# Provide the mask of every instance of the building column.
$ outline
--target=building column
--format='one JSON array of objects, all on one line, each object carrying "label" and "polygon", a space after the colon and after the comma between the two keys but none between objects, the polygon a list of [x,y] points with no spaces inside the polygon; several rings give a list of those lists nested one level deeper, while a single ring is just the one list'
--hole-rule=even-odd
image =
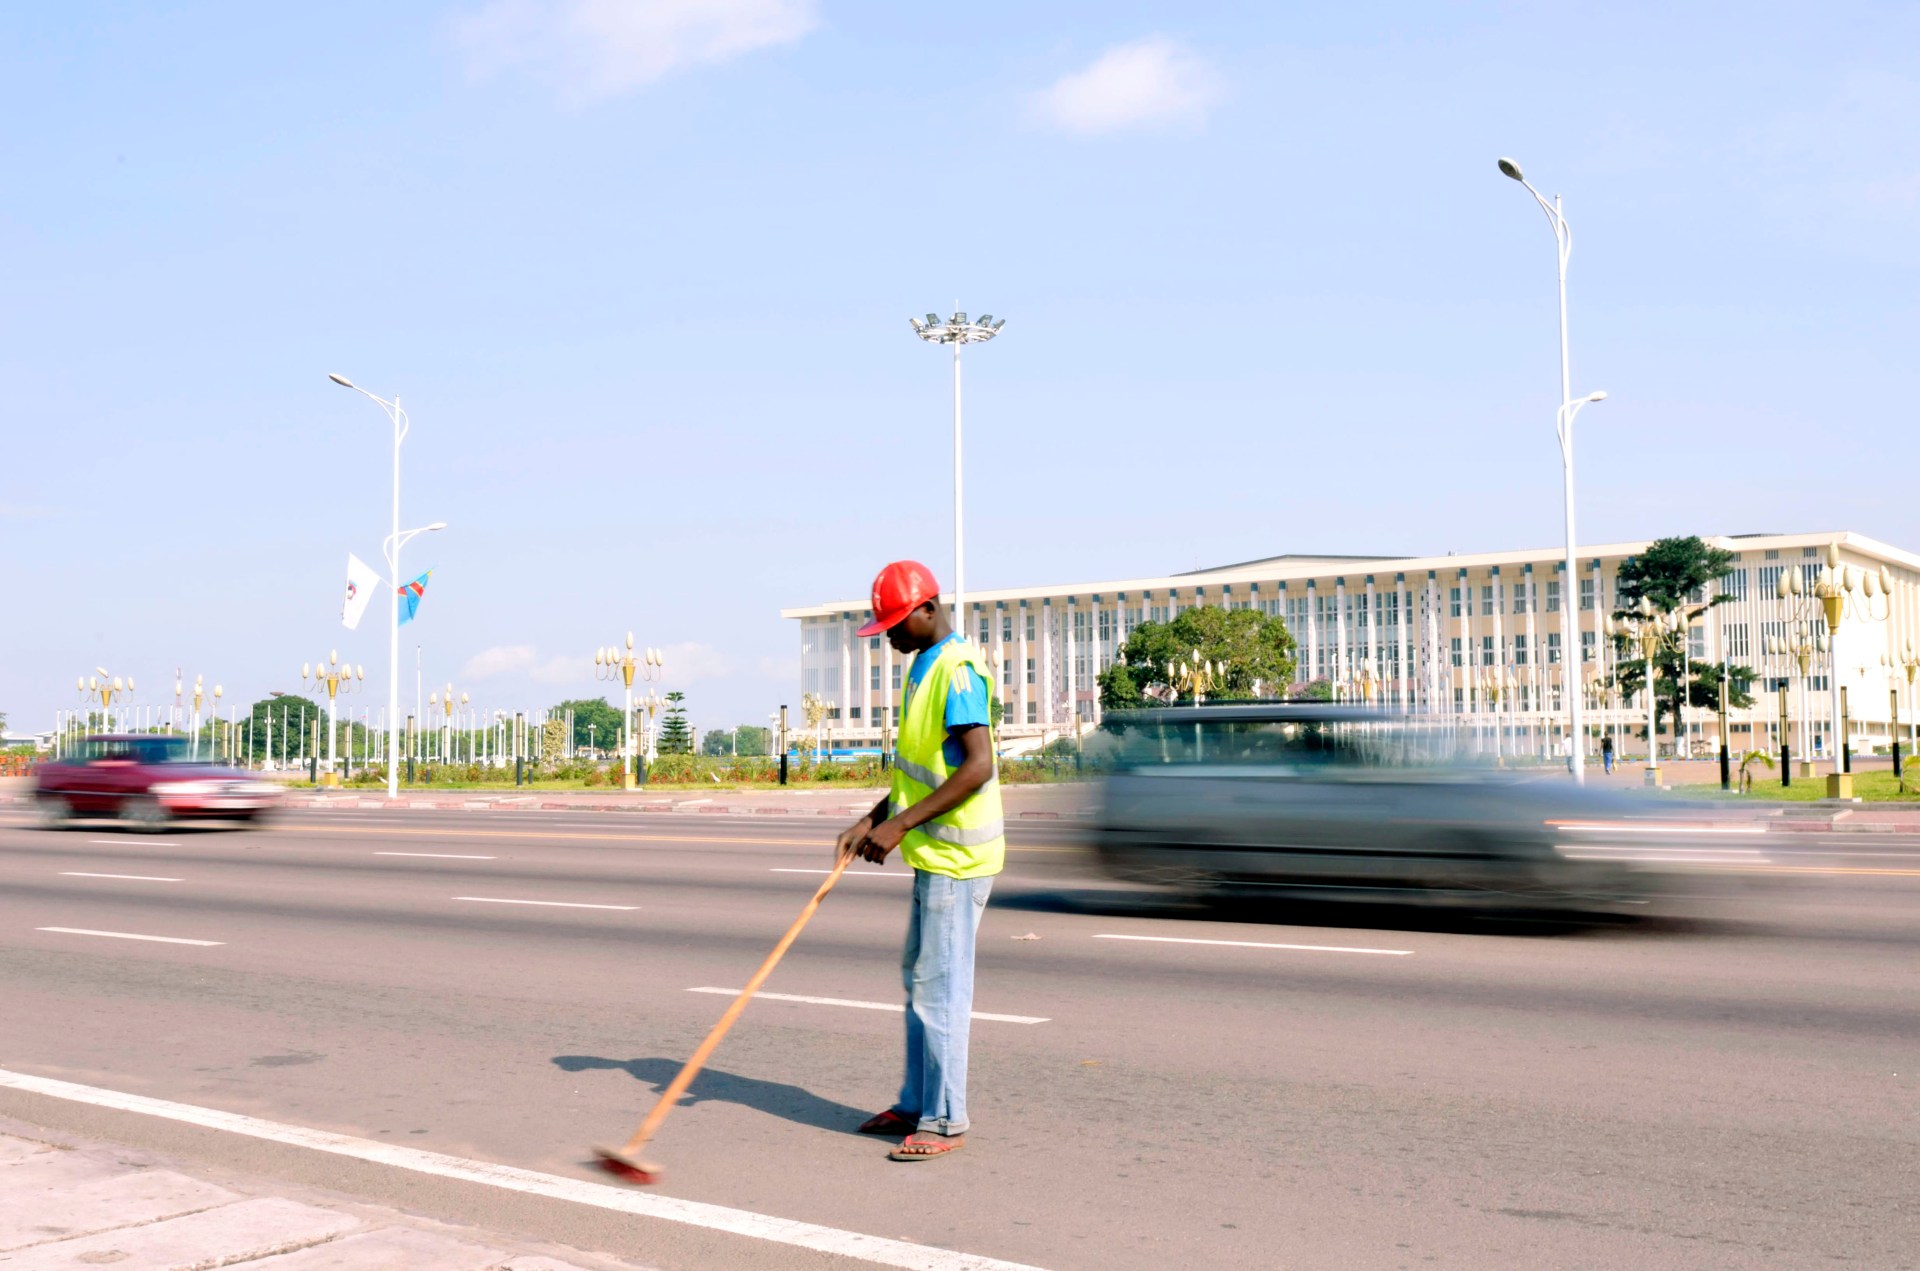
[{"label": "building column", "polygon": [[1076,667],[1076,653],[1074,635],[1074,623],[1075,605],[1073,597],[1068,597],[1061,616],[1064,639],[1065,694],[1068,706],[1068,717],[1077,734],[1079,726],[1079,715],[1077,699]]},{"label": "building column", "polygon": [[1404,573],[1398,573],[1395,581],[1398,609],[1398,621],[1396,635],[1399,651],[1397,682],[1398,704],[1403,711],[1412,705],[1412,674],[1409,632],[1412,620],[1410,601]]}]

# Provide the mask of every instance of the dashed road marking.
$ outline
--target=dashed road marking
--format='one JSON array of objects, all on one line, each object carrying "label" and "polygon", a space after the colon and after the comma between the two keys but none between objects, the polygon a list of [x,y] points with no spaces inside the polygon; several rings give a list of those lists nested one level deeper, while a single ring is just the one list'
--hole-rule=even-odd
[{"label": "dashed road marking", "polygon": [[1092,937],[1099,939],[1232,947],[1392,956],[1410,956],[1414,951],[1410,950],[1243,941],[1100,933]]},{"label": "dashed road marking", "polygon": [[[759,992],[756,998],[791,1002],[904,1013],[905,1007],[901,1004],[764,992]],[[1022,1024],[1036,1024],[1050,1022],[1050,1017],[1039,1017],[971,1011],[971,1019]],[[687,989],[688,992],[733,996],[738,996],[740,989],[704,986]]]},{"label": "dashed road marking", "polygon": [[206,947],[222,946],[225,942],[95,930],[58,927],[43,927],[35,929],[44,932],[90,936]]},{"label": "dashed road marking", "polygon": [[98,873],[74,871],[61,871],[61,876],[66,876],[143,881],[154,881],[174,883],[184,881],[179,878],[152,876],[141,876],[106,873]]},{"label": "dashed road marking", "polygon": [[455,896],[453,900],[486,903],[607,910],[619,910],[626,911],[637,910],[639,906],[550,901],[519,899],[475,897],[469,896]]}]

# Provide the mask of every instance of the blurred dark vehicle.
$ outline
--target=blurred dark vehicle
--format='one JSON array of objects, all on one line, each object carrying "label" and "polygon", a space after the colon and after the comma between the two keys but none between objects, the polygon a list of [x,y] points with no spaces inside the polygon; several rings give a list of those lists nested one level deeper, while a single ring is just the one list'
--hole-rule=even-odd
[{"label": "blurred dark vehicle", "polygon": [[1340,707],[1255,704],[1160,708],[1114,713],[1104,723],[1116,766],[1104,786],[1094,841],[1098,861],[1111,876],[1200,896],[1251,894],[1294,900],[1395,902],[1569,912],[1634,912],[1653,892],[1653,876],[1636,865],[1672,826],[1661,826],[1636,799],[1575,787],[1557,765],[1533,777],[1473,763],[1443,719]]},{"label": "blurred dark vehicle", "polygon": [[148,735],[102,735],[85,738],[60,759],[36,767],[34,797],[43,826],[58,827],[78,817],[120,818],[143,830],[159,830],[171,822],[186,819],[261,821],[276,807],[281,794],[279,787],[232,768],[194,761],[189,738]]}]

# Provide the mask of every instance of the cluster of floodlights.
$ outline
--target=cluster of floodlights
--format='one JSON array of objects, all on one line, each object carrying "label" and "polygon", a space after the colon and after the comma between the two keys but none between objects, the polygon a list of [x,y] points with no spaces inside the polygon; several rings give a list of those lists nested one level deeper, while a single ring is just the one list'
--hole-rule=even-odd
[{"label": "cluster of floodlights", "polygon": [[983,314],[976,320],[970,322],[965,312],[957,311],[949,319],[943,320],[933,313],[927,313],[924,318],[909,318],[917,335],[930,342],[942,344],[983,342],[992,339],[1006,323],[1004,318],[996,320],[989,314]]}]

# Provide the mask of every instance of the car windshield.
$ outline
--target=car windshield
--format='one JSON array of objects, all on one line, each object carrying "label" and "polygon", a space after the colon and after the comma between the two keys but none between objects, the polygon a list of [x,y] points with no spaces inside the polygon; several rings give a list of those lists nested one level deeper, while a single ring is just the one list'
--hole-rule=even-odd
[{"label": "car windshield", "polygon": [[124,737],[90,738],[76,749],[75,757],[90,762],[113,760],[151,766],[194,763],[189,739],[176,736],[152,736],[148,737]]},{"label": "car windshield", "polygon": [[1115,737],[1120,765],[1135,768],[1193,764],[1289,768],[1396,768],[1444,766],[1460,760],[1456,738],[1446,729],[1403,720],[1379,721],[1295,721],[1208,719],[1142,722],[1109,719],[1102,730]]}]

